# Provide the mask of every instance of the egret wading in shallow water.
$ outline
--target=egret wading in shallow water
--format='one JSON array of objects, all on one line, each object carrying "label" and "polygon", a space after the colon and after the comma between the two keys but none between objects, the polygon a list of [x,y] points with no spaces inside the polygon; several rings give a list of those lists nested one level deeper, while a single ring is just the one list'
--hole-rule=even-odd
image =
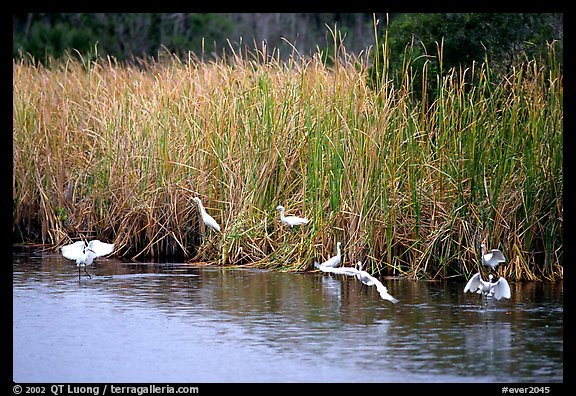
[{"label": "egret wading in shallow water", "polygon": [[503,254],[500,250],[496,249],[492,249],[488,254],[485,250],[485,245],[483,242],[481,245],[482,262],[485,266],[489,267],[493,270],[495,270],[496,266],[500,264],[505,262],[506,260]]},{"label": "egret wading in shallow water", "polygon": [[282,222],[291,226],[292,227],[299,225],[308,223],[310,221],[306,218],[304,218],[296,216],[284,216],[285,208],[280,205],[275,208],[280,211],[280,218]]},{"label": "egret wading in shallow water", "polygon": [[357,279],[361,281],[365,285],[370,286],[375,285],[377,290],[379,293],[381,298],[389,301],[395,304],[400,301],[389,294],[386,287],[376,278],[372,276],[367,272],[362,269],[362,262],[358,260],[358,271],[356,274]]},{"label": "egret wading in shallow water", "polygon": [[476,292],[487,297],[493,296],[496,300],[500,300],[502,298],[510,299],[511,293],[508,282],[501,276],[496,282],[492,282],[493,276],[491,273],[488,277],[488,281],[484,281],[481,276],[480,272],[478,272],[468,281],[464,289],[464,292]]},{"label": "egret wading in shallow water", "polygon": [[86,266],[92,264],[95,258],[109,254],[114,250],[114,244],[105,243],[98,240],[92,240],[87,244],[83,241],[78,241],[69,245],[63,246],[61,248],[61,252],[64,257],[71,260],[75,260],[79,270],[79,281],[81,276],[80,268],[83,267],[86,274],[91,278],[91,276],[87,271]]},{"label": "egret wading in shallow water", "polygon": [[221,230],[219,224],[215,221],[213,217],[207,213],[199,197],[195,197],[194,196],[193,201],[197,203],[198,207],[203,223],[209,228],[214,230],[218,232]]},{"label": "egret wading in shallow water", "polygon": [[337,242],[337,254],[321,264],[324,267],[330,267],[334,268],[339,266],[341,262],[341,250],[340,245],[341,247],[341,242]]}]

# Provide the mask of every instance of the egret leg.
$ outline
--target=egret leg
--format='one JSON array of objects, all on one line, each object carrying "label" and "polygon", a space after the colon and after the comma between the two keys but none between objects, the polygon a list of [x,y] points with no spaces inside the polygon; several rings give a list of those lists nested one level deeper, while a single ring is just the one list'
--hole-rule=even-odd
[{"label": "egret leg", "polygon": [[87,268],[88,267],[84,266],[84,270],[86,274],[91,280],[91,275],[87,272]]}]

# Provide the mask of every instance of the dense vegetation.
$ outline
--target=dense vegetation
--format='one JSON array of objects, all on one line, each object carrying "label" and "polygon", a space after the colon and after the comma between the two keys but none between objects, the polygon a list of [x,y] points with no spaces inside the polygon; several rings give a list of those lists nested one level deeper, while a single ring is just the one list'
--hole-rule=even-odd
[{"label": "dense vegetation", "polygon": [[[280,52],[281,59],[288,59],[295,48],[301,55],[311,55],[319,49],[327,56],[332,55],[331,37],[325,27],[336,28],[344,38],[348,53],[357,54],[374,44],[375,33],[388,43],[390,52],[388,59],[390,70],[401,71],[407,44],[415,68],[421,70],[424,62],[428,62],[429,70],[440,71],[439,58],[445,71],[455,66],[470,66],[473,61],[482,63],[487,55],[493,72],[508,68],[520,59],[547,53],[546,42],[558,41],[557,60],[562,63],[563,14],[523,13],[440,13],[420,14],[323,13],[17,13],[13,16],[13,57],[29,54],[35,59],[44,62],[49,58],[60,58],[78,53],[85,59],[96,58],[96,51],[102,56],[112,56],[119,60],[131,60],[148,56],[157,57],[161,52],[177,53],[186,58],[188,51],[209,59],[231,51],[231,46],[253,48],[265,41],[268,48]],[[438,58],[438,45],[442,47],[442,57]],[[375,30],[374,18],[379,20]]]},{"label": "dense vegetation", "polygon": [[[486,62],[490,64],[491,81],[498,81],[506,76],[512,68],[528,59],[538,58],[541,65],[548,66],[548,43],[556,42],[555,60],[562,68],[563,38],[563,14],[505,13],[432,13],[430,14],[400,14],[391,20],[382,40],[387,46],[377,46],[375,65],[371,68],[372,84],[377,84],[385,65],[397,85],[401,85],[404,78],[408,76],[413,80],[412,85],[413,93],[419,97],[433,100],[442,82],[432,78],[424,79],[422,73],[444,76],[447,71],[453,68],[469,68]],[[470,81],[473,85],[479,81]]]},{"label": "dense vegetation", "polygon": [[[419,65],[413,55],[416,40],[406,46],[398,69],[392,30],[379,37],[374,48],[357,55],[349,54],[339,32],[333,30],[331,45],[304,57],[293,51],[286,61],[264,44],[252,49],[230,47],[231,54],[209,60],[190,54],[185,58],[168,54],[160,59],[143,58],[128,64],[111,57],[77,54],[41,62],[28,56],[13,60],[13,230],[15,239],[59,246],[77,237],[98,238],[117,244],[117,254],[130,258],[175,255],[227,265],[243,264],[299,271],[334,254],[336,242],[343,242],[343,259],[348,265],[362,258],[372,272],[422,278],[441,278],[469,274],[477,268],[480,242],[504,251],[509,263],[501,271],[511,279],[562,278],[563,226],[563,84],[560,41],[547,42],[545,52],[524,53],[507,67],[493,66],[486,56],[482,61],[448,66],[441,51]],[[201,241],[194,196],[198,196],[223,228],[220,234],[210,233]],[[282,203],[288,212],[312,219],[308,225],[292,230],[283,226],[274,207]]]}]

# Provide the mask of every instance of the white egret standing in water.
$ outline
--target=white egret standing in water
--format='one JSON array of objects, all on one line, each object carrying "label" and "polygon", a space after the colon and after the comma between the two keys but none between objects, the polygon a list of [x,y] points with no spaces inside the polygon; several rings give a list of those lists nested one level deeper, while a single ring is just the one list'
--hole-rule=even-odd
[{"label": "white egret standing in water", "polygon": [[207,213],[199,197],[194,197],[193,200],[197,203],[200,214],[204,224],[209,228],[210,228],[218,232],[221,230],[219,224],[215,221],[213,217]]},{"label": "white egret standing in water", "polygon": [[79,281],[80,279],[80,267],[84,267],[85,272],[91,279],[91,275],[87,272],[86,265],[92,265],[94,258],[110,254],[114,249],[114,244],[105,243],[98,240],[92,240],[87,244],[83,241],[78,241],[69,245],[63,246],[61,248],[61,252],[64,257],[71,260],[75,260],[79,270]]},{"label": "white egret standing in water", "polygon": [[390,301],[395,304],[400,301],[389,294],[386,287],[376,278],[372,276],[367,272],[362,269],[362,262],[358,260],[358,271],[356,275],[357,279],[359,279],[364,285],[370,286],[375,285],[382,299]]},{"label": "white egret standing in water", "polygon": [[501,277],[496,282],[492,282],[493,276],[491,273],[488,277],[488,281],[484,281],[481,276],[480,271],[470,278],[465,287],[463,292],[476,292],[487,297],[492,296],[497,300],[503,298],[510,299],[511,293],[509,285],[505,278]]},{"label": "white egret standing in water", "polygon": [[280,205],[275,208],[280,211],[280,218],[282,222],[291,226],[292,227],[299,225],[308,223],[310,221],[306,218],[304,218],[296,216],[284,216],[285,208]]},{"label": "white egret standing in water", "polygon": [[327,267],[337,267],[340,265],[341,261],[341,250],[340,245],[341,247],[341,242],[337,242],[337,254],[321,264],[322,266]]},{"label": "white egret standing in water", "polygon": [[493,270],[495,270],[496,266],[506,261],[505,257],[501,251],[497,249],[493,249],[487,254],[485,250],[485,245],[483,242],[481,245],[482,261],[483,265],[489,267]]}]

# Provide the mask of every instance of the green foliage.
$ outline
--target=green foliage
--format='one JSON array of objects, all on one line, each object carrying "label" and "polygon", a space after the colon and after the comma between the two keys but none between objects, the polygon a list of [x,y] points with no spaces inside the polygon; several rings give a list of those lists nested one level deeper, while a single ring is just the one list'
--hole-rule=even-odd
[{"label": "green foliage", "polygon": [[111,55],[119,59],[130,59],[134,57],[156,56],[160,50],[167,50],[172,53],[184,55],[190,50],[197,54],[215,51],[215,40],[224,40],[231,30],[231,21],[224,15],[211,13],[203,14],[194,13],[184,14],[139,13],[84,13],[80,14],[15,14],[13,30],[13,56],[28,55],[45,64],[48,58],[62,58],[67,52],[78,53],[83,56],[91,52],[97,44],[101,56]]},{"label": "green foliage", "polygon": [[372,14],[368,13],[14,13],[13,18],[13,57],[30,56],[43,63],[50,57],[60,59],[68,52],[78,51],[83,58],[98,45],[98,53],[103,56],[110,55],[121,61],[131,60],[163,54],[167,51],[188,60],[189,50],[200,57],[214,59],[230,53],[231,47],[248,50],[265,42],[268,48],[272,48],[286,59],[294,50],[305,56],[315,52],[319,46],[326,55],[325,61],[330,62],[333,51],[325,26],[337,26],[342,35],[346,37],[347,46],[358,52],[369,46],[374,38],[371,26]]},{"label": "green foliage", "polygon": [[[562,14],[458,13],[432,13],[428,14],[402,14],[392,19],[385,33],[387,50],[385,54],[381,45],[375,53],[374,65],[370,72],[372,86],[376,86],[376,77],[386,72],[382,68],[388,65],[388,73],[397,86],[410,87],[416,98],[422,98],[426,93],[435,97],[440,81],[433,76],[445,76],[445,72],[454,67],[464,69],[479,65],[485,61],[489,63],[493,82],[499,81],[502,75],[510,71],[511,67],[529,59],[540,57],[544,58],[548,52],[547,44],[555,40],[559,41],[559,47],[556,51],[557,59],[562,66]],[[430,78],[425,77],[425,73],[429,74]]]},{"label": "green foliage", "polygon": [[31,27],[27,39],[20,35],[16,35],[13,45],[13,56],[18,56],[21,48],[26,48],[26,52],[33,56],[34,58],[45,61],[49,56],[59,58],[63,56],[68,50],[73,48],[82,53],[90,52],[92,43],[96,43],[96,37],[90,29],[79,29],[68,26],[61,22],[51,25],[41,22]]}]

